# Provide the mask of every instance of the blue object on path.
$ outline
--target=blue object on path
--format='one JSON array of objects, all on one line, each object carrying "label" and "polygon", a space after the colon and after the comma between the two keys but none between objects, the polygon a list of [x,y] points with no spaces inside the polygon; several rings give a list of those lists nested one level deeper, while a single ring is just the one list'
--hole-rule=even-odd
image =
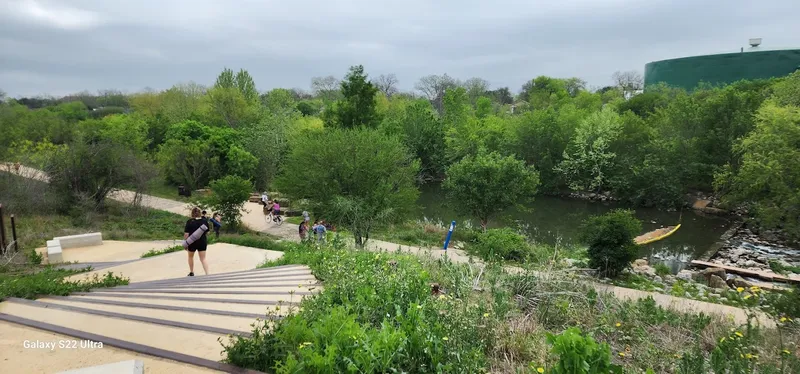
[{"label": "blue object on path", "polygon": [[454,230],[456,223],[455,219],[454,221],[452,221],[446,238],[443,249],[446,251],[448,246],[451,239],[452,234]]}]

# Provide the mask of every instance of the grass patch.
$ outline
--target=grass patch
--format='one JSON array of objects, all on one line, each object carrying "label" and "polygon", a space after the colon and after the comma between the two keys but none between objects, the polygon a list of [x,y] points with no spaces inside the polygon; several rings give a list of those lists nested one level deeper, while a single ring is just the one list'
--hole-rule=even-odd
[{"label": "grass patch", "polygon": [[[223,343],[228,362],[248,368],[279,373],[309,372],[518,373],[565,373],[559,370],[572,365],[585,366],[590,373],[618,364],[626,372],[682,373],[723,372],[793,373],[800,371],[800,362],[795,355],[800,335],[795,327],[782,322],[780,330],[759,328],[751,324],[736,326],[726,319],[662,309],[650,298],[633,302],[619,300],[609,294],[599,294],[581,278],[557,272],[544,274],[529,272],[509,274],[496,264],[488,265],[481,273],[476,265],[421,258],[401,254],[368,252],[331,245],[318,249],[298,244],[282,242],[284,257],[264,265],[306,264],[325,285],[324,292],[303,300],[299,309],[288,306],[290,314],[281,321],[257,321],[251,338],[234,337]],[[748,371],[733,370],[732,365],[751,365]],[[484,291],[472,290],[479,272],[483,275],[477,285]],[[431,294],[434,282],[444,294]],[[601,345],[590,349],[594,341]]]},{"label": "grass patch", "polygon": [[66,296],[73,292],[86,292],[94,288],[111,287],[128,284],[128,279],[117,276],[110,272],[101,277],[96,274],[90,279],[77,282],[64,280],[64,278],[90,270],[90,268],[75,270],[60,269],[49,267],[28,267],[21,269],[0,269],[0,300],[11,297],[33,299],[45,295],[51,295]]},{"label": "grass patch", "polygon": [[181,245],[176,245],[178,246],[173,246],[168,248],[157,250],[153,249],[148,251],[141,255],[141,258],[145,258],[152,257],[165,254],[170,253],[176,252],[184,250],[184,247]]},{"label": "grass patch", "polygon": [[800,266],[784,266],[779,262],[774,260],[770,260],[769,265],[772,271],[780,274],[787,275],[790,273],[800,274]]},{"label": "grass patch", "polygon": [[226,243],[249,247],[278,251],[283,251],[284,247],[280,243],[276,242],[275,237],[273,236],[261,233],[252,233],[254,234],[226,235],[221,236],[217,239],[214,239],[214,242]]}]

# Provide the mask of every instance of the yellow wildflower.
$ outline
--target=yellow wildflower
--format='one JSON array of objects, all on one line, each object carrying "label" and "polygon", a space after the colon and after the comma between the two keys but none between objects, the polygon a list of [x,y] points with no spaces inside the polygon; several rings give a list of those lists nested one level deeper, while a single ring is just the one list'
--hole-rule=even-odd
[{"label": "yellow wildflower", "polygon": [[739,337],[743,337],[743,334],[740,332],[736,331],[735,334],[736,335]]},{"label": "yellow wildflower", "polygon": [[746,300],[750,298],[751,298],[752,295],[748,295],[750,294],[744,296],[745,301]]},{"label": "yellow wildflower", "polygon": [[787,318],[785,317],[781,317],[780,320],[780,322],[786,322],[787,320]]},{"label": "yellow wildflower", "polygon": [[737,287],[737,292],[741,292],[740,293],[744,291],[744,288],[742,287]]},{"label": "yellow wildflower", "polygon": [[724,342],[726,339],[727,338],[723,337],[720,339],[720,343]]},{"label": "yellow wildflower", "polygon": [[545,368],[539,367],[535,370],[537,370],[537,372],[541,374],[542,372],[543,374],[545,370],[543,369]]},{"label": "yellow wildflower", "polygon": [[790,351],[785,349],[783,350],[782,351],[783,354],[788,354],[786,355],[790,354]]},{"label": "yellow wildflower", "polygon": [[757,286],[752,286],[751,285],[750,290],[754,292],[757,292],[761,289]]},{"label": "yellow wildflower", "polygon": [[617,354],[621,357],[625,357],[625,353],[624,352],[620,352]]},{"label": "yellow wildflower", "polygon": [[489,313],[485,313],[484,312],[483,317],[487,318],[485,317],[489,317]]},{"label": "yellow wildflower", "polygon": [[445,295],[441,295],[440,294],[439,299],[444,299],[447,297]]},{"label": "yellow wildflower", "polygon": [[752,354],[748,353],[746,355],[745,353],[745,358],[747,359],[751,359],[753,358]]},{"label": "yellow wildflower", "polygon": [[619,323],[618,321],[615,325],[616,327],[620,327],[621,325],[620,321]]},{"label": "yellow wildflower", "polygon": [[450,339],[447,337],[443,337],[442,340],[447,341]]},{"label": "yellow wildflower", "polygon": [[417,305],[417,309],[421,309],[423,307],[421,305]]}]

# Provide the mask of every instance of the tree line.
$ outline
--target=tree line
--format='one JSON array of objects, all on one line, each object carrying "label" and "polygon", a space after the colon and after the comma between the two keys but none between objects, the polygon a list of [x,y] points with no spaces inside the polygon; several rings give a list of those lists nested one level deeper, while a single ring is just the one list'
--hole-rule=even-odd
[{"label": "tree line", "polygon": [[341,80],[331,77],[312,78],[310,93],[282,88],[260,93],[248,72],[225,69],[211,87],[183,83],[162,91],[149,91],[126,95],[111,90],[97,95],[78,94],[56,100],[4,99],[0,107],[0,157],[10,159],[33,149],[105,142],[115,143],[170,182],[200,189],[226,176],[237,176],[259,189],[274,187],[293,198],[309,200],[319,212],[334,216],[359,237],[367,238],[374,226],[404,218],[414,206],[419,184],[442,181],[458,207],[485,224],[495,210],[529,200],[535,193],[560,194],[572,191],[610,195],[631,204],[669,208],[685,204],[685,194],[696,191],[719,194],[729,207],[747,207],[762,225],[781,229],[800,238],[800,195],[798,115],[800,74],[772,80],[744,81],[720,87],[702,86],[690,92],[667,86],[650,87],[642,93],[641,76],[634,73],[616,73],[614,86],[590,91],[582,80],[539,76],[525,83],[516,96],[507,87],[495,89],[478,77],[461,82],[445,74],[423,77],[415,86],[420,95],[400,92],[394,74],[370,78],[363,66],[353,66]]}]

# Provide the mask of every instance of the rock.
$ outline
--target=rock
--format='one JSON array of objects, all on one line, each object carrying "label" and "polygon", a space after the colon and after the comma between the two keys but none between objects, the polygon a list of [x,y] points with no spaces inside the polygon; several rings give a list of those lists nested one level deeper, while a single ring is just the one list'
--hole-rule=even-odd
[{"label": "rock", "polygon": [[[672,275],[666,275],[664,281],[666,282],[664,283],[670,284],[674,283],[676,281],[676,277]],[[691,275],[690,278],[691,280]]]},{"label": "rock", "polygon": [[733,262],[737,262],[741,259],[740,258],[739,256],[734,254],[730,256],[730,260]]},{"label": "rock", "polygon": [[638,259],[633,262],[634,267],[647,266],[648,266],[648,263],[646,259]]},{"label": "rock", "polygon": [[663,283],[663,281],[662,277],[661,277],[657,275],[656,275],[653,280],[656,283]]},{"label": "rock", "polygon": [[718,275],[712,274],[709,278],[708,282],[708,286],[712,288],[722,289],[726,289],[729,288],[726,282],[720,277]]},{"label": "rock", "polygon": [[687,281],[691,281],[693,277],[694,272],[687,270],[681,270],[675,277],[675,278]]},{"label": "rock", "polygon": [[707,268],[702,271],[702,274],[705,278],[707,280],[713,275],[715,275],[721,279],[725,279],[726,275],[725,270],[721,268]]},{"label": "rock", "polygon": [[745,263],[745,266],[748,267],[753,267],[757,266],[757,263],[755,261],[751,260],[747,260]]},{"label": "rock", "polygon": [[649,266],[645,265],[646,266],[642,266],[634,267],[634,272],[641,274],[652,276],[656,275],[655,269]]},{"label": "rock", "polygon": [[746,260],[740,258],[737,262],[736,260],[736,266],[739,267],[744,267],[746,262]]},{"label": "rock", "polygon": [[741,287],[747,289],[748,289],[753,286],[753,284],[741,278],[734,278],[731,282],[734,287]]},{"label": "rock", "polygon": [[568,267],[575,267],[575,264],[580,262],[579,260],[575,259],[568,258],[563,261],[567,264]]},{"label": "rock", "polygon": [[718,293],[709,293],[708,296],[712,298],[719,298],[722,296]]}]

